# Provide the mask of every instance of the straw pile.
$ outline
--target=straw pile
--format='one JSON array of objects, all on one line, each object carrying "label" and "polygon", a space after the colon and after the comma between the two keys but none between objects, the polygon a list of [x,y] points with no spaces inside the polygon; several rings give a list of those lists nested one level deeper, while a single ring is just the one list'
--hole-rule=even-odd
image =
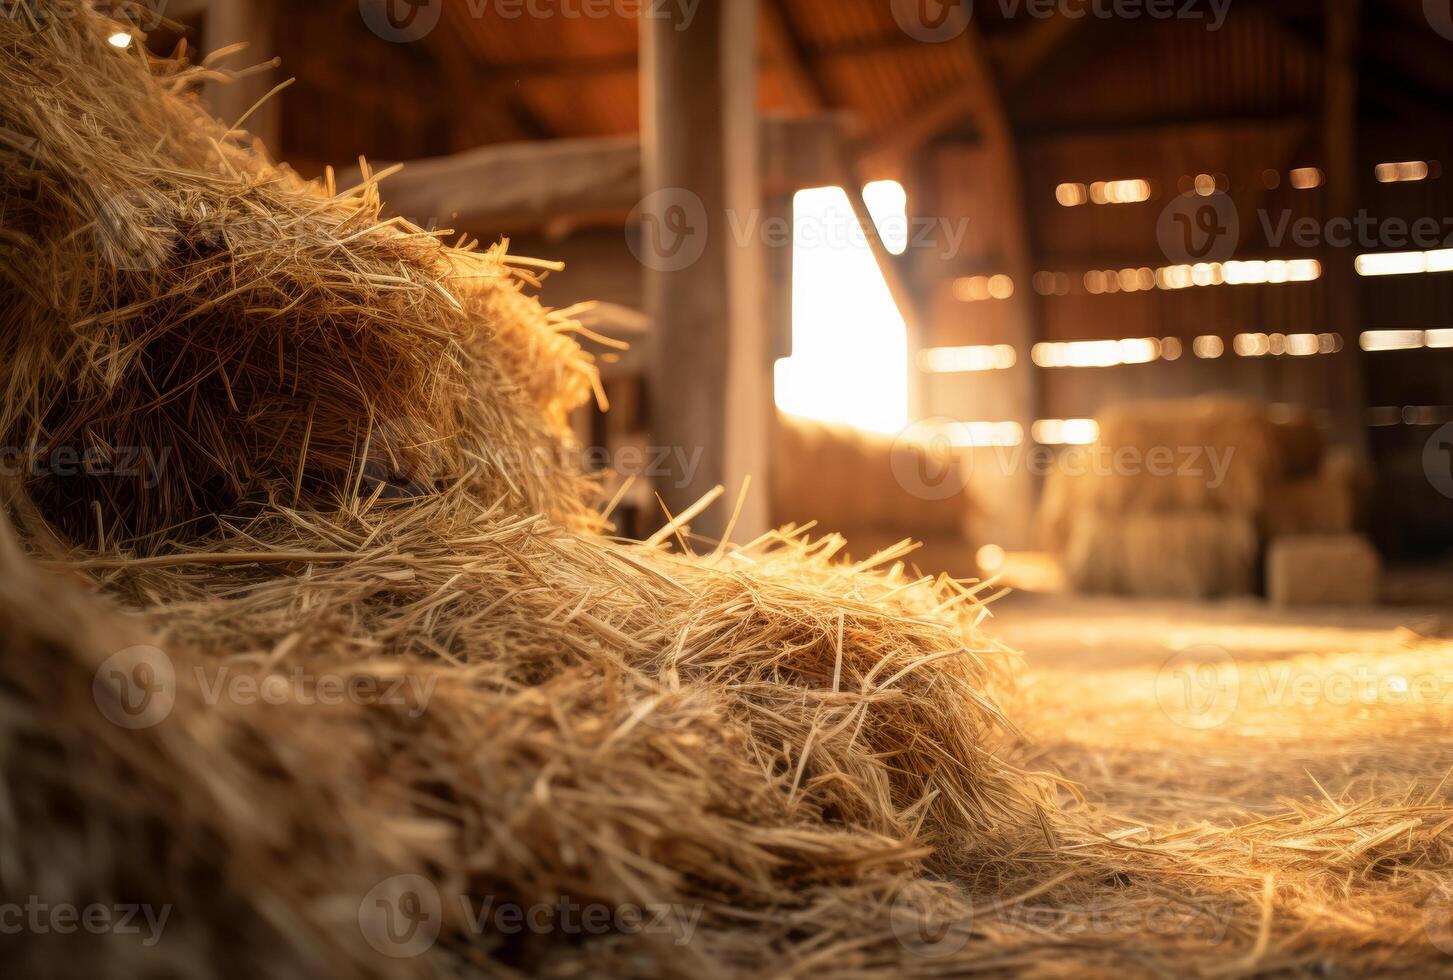
[{"label": "straw pile", "polygon": [[[602,536],[590,486],[564,464],[562,413],[591,391],[593,373],[569,331],[520,290],[527,273],[500,250],[455,249],[403,222],[378,223],[375,184],[347,193],[302,183],[200,113],[183,92],[201,73],[106,44],[117,24],[43,0],[0,20],[0,275],[4,278],[1,428],[35,462],[5,484],[10,527],[0,534],[0,890],[24,903],[141,905],[168,918],[160,936],[25,929],[8,938],[7,959],[26,976],[552,976],[926,975],[1300,969],[1323,961],[1425,971],[1438,954],[1384,924],[1426,898],[1426,881],[1453,870],[1437,804],[1307,807],[1242,827],[1126,829],[1116,814],[1078,805],[1073,788],[1036,768],[995,703],[1015,659],[979,629],[987,610],[964,584],[904,576],[901,548],[850,567],[834,560],[844,542],[781,531],[741,546],[698,541],[677,521],[640,546]],[[1227,911],[1226,944],[1208,948],[1133,924],[1148,909],[1201,901]],[[1284,925],[1261,879],[1246,874],[1247,851],[1321,903]],[[1128,929],[1049,931],[1019,911],[1122,910]],[[575,919],[521,928],[519,913],[571,902]],[[166,463],[132,473],[113,456],[136,443]],[[92,470],[62,473],[56,451],[91,452]],[[1375,920],[1345,904],[1380,881]],[[582,905],[607,910],[605,928],[581,929]],[[103,218],[119,193],[126,222]]]},{"label": "straw pile", "polygon": [[[1,146],[6,174],[7,305],[0,396],[0,444],[19,452],[24,488],[51,522],[74,538],[94,538],[98,507],[110,535],[154,549],[171,535],[209,533],[215,516],[270,504],[333,507],[381,482],[414,493],[467,479],[484,499],[508,498],[514,508],[581,522],[584,491],[556,453],[552,428],[589,390],[590,376],[574,343],[546,327],[544,314],[507,284],[512,276],[501,251],[445,250],[435,236],[398,224],[380,234],[376,184],[342,195],[309,190],[288,171],[264,166],[253,151],[171,93],[198,80],[198,71],[172,73],[136,88],[142,53],[83,50],[71,16],[38,17],[23,9],[5,20],[21,48],[10,52]],[[83,69],[85,85],[68,78]]]},{"label": "straw pile", "polygon": [[1069,581],[1080,591],[1193,598],[1247,594],[1255,590],[1263,529],[1310,521],[1300,516],[1310,508],[1329,509],[1314,498],[1329,485],[1317,476],[1324,452],[1320,431],[1306,412],[1271,412],[1266,405],[1248,399],[1214,396],[1175,401],[1135,403],[1113,407],[1101,415],[1099,441],[1092,447],[1068,450],[1047,482],[1038,520],[1045,545],[1061,553]]}]

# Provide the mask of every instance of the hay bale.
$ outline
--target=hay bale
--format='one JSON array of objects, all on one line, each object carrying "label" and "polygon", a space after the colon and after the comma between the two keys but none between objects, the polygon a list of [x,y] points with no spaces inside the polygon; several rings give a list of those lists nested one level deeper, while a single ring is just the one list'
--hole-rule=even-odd
[{"label": "hay bale", "polygon": [[1039,512],[1040,532],[1045,545],[1064,554],[1069,581],[1083,590],[1148,595],[1206,596],[1250,593],[1255,582],[1259,530],[1349,522],[1354,503],[1341,464],[1312,479],[1324,456],[1321,433],[1310,414],[1282,406],[1275,411],[1253,400],[1216,396],[1175,401],[1130,403],[1105,410],[1100,419],[1100,437],[1094,446],[1066,451],[1046,483]]},{"label": "hay bale", "polygon": [[1057,458],[1057,463],[1046,476],[1036,517],[1038,537],[1042,546],[1055,553],[1063,553],[1074,534],[1074,526],[1079,516],[1089,505],[1089,485],[1093,477],[1090,465],[1090,450],[1084,447],[1068,447]]},{"label": "hay bale", "polygon": [[[322,976],[393,977],[425,975],[376,957],[351,919],[364,895],[381,880],[446,857],[445,838],[406,798],[401,769],[385,780],[398,730],[363,707],[290,704],[245,706],[230,698],[210,699],[198,672],[217,682],[218,666],[184,643],[163,641],[142,623],[87,595],[80,582],[46,575],[21,555],[9,527],[0,528],[0,672],[7,710],[0,712],[0,833],[6,841],[6,895],[31,896],[49,908],[126,905],[147,910],[129,917],[133,935],[23,930],[7,938],[7,968],[22,976]],[[339,666],[343,678],[385,680],[386,664]],[[233,671],[256,680],[259,674],[237,663]]]},{"label": "hay bale", "polygon": [[1318,473],[1311,477],[1273,485],[1267,495],[1262,525],[1268,538],[1304,534],[1346,534],[1358,530],[1370,482],[1367,465],[1350,452],[1340,451],[1328,455]]},{"label": "hay bale", "polygon": [[1245,517],[1210,511],[1121,515],[1088,514],[1076,522],[1063,556],[1067,580],[1080,592],[1190,598],[1208,598],[1249,594],[1254,588],[1259,546],[1254,523]]},{"label": "hay bale", "polygon": [[74,539],[150,539],[149,548],[185,526],[206,534],[216,513],[247,514],[271,503],[326,508],[381,483],[418,494],[464,478],[476,483],[482,497],[567,520],[588,520],[592,490],[551,447],[565,412],[590,395],[594,369],[567,332],[519,288],[530,267],[514,265],[503,249],[450,249],[434,234],[397,219],[380,229],[377,181],[340,194],[274,166],[239,133],[226,134],[183,89],[201,83],[201,70],[116,50],[93,33],[107,27],[60,4],[7,15],[0,162],[7,284],[0,366],[0,445],[22,449],[23,488],[55,526]]},{"label": "hay bale", "polygon": [[[816,521],[824,529],[841,532],[869,531],[896,536],[967,538],[972,511],[966,479],[939,470],[961,466],[957,457],[936,455],[932,447],[848,427],[778,414],[771,471],[771,509],[775,523]],[[945,488],[943,494],[915,494],[914,474]]]},{"label": "hay bale", "polygon": [[1191,399],[1126,403],[1106,410],[1099,418],[1100,434],[1094,450],[1100,463],[1086,491],[1090,507],[1105,514],[1127,514],[1150,511],[1207,510],[1253,515],[1261,509],[1267,484],[1279,473],[1273,427],[1263,405],[1253,400],[1219,395]]},{"label": "hay bale", "polygon": [[1380,594],[1381,562],[1378,553],[1366,537],[1356,534],[1310,534],[1281,537],[1271,542],[1267,556],[1267,585],[1269,600],[1277,606],[1316,605],[1365,605],[1377,602]]}]

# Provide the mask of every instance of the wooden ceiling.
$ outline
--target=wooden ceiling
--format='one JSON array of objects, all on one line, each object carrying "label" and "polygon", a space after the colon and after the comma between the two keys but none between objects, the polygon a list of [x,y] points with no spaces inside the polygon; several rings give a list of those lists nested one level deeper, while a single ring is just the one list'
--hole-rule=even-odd
[{"label": "wooden ceiling", "polygon": [[[800,115],[826,109],[844,112],[867,147],[917,146],[945,135],[973,138],[984,99],[999,102],[1015,130],[1026,135],[1142,126],[1168,120],[1250,118],[1316,113],[1320,102],[1321,0],[1241,0],[1231,5],[1224,27],[1212,33],[1203,21],[1168,20],[1001,16],[1005,3],[978,3],[970,31],[945,43],[918,42],[897,26],[890,0],[762,0],[759,91],[764,112]],[[440,24],[418,43],[392,44],[372,35],[359,16],[358,0],[325,0],[305,5],[282,4],[279,15],[277,52],[298,83],[282,97],[284,155],[303,163],[350,163],[361,153],[380,159],[434,156],[507,140],[632,134],[637,128],[637,23],[624,0],[584,7],[581,0],[534,0],[536,8],[556,15],[501,17],[510,6],[489,0],[445,0]],[[1364,116],[1443,120],[1453,98],[1453,80],[1444,69],[1453,45],[1429,30],[1417,0],[1383,0],[1364,4],[1360,41]]]},{"label": "wooden ceiling", "polygon": [[[1321,0],[1242,0],[1233,4],[1220,31],[1207,31],[1205,20],[1166,20],[1001,16],[1005,3],[979,3],[969,33],[938,45],[914,40],[895,23],[892,0],[763,0],[760,99],[762,111],[795,115],[829,109],[846,113],[867,145],[919,144],[926,138],[975,135],[975,101],[992,96],[981,82],[985,65],[1015,129],[1032,133],[1133,126],[1183,118],[1254,118],[1317,111],[1321,76]],[[348,162],[361,153],[380,158],[438,156],[492,142],[632,134],[638,118],[635,19],[624,0],[587,7],[603,16],[581,16],[582,0],[535,0],[535,9],[574,15],[500,17],[511,6],[490,0],[446,0],[438,27],[414,44],[389,44],[365,29],[355,0],[326,0],[313,4],[281,4],[277,52],[298,83],[282,98],[284,153],[308,161]],[[1364,5],[1361,45],[1364,114],[1443,119],[1453,95],[1446,63],[1453,45],[1429,29],[1417,0],[1381,0]]]},{"label": "wooden ceiling", "polygon": [[[760,100],[763,111],[796,115],[830,108],[848,114],[868,143],[889,144],[920,127],[933,139],[944,133],[971,136],[984,63],[1016,126],[1053,129],[1190,113],[1248,115],[1308,106],[1316,101],[1318,24],[1285,3],[1236,3],[1220,32],[1206,32],[1205,23],[997,16],[998,4],[980,2],[969,33],[938,45],[914,40],[895,23],[890,0],[765,0],[761,20]],[[623,0],[597,6],[604,16],[580,16],[581,0],[538,0],[540,10],[575,10],[578,15],[501,17],[485,0],[446,0],[439,26],[418,42],[392,45],[367,31],[355,0],[327,0],[316,4],[283,4],[276,34],[284,71],[299,80],[282,100],[287,156],[347,163],[362,152],[374,157],[437,156],[492,142],[636,132],[636,17],[622,16]],[[1447,101],[1446,43],[1433,35],[1422,60],[1398,66],[1404,74],[1436,80],[1440,90],[1417,86],[1427,102]],[[1378,40],[1403,28],[1408,12],[1391,12],[1363,37],[1371,58],[1393,43]]]}]

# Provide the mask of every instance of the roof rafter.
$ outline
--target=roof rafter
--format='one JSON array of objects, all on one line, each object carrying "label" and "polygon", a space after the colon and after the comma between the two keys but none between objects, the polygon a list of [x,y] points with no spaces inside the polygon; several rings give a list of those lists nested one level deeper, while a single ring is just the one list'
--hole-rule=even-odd
[{"label": "roof rafter", "polygon": [[759,7],[761,19],[771,44],[782,54],[778,65],[789,78],[791,86],[798,91],[813,108],[822,109],[831,106],[834,101],[815,65],[812,55],[791,20],[790,13],[785,9],[787,0],[762,0]]},{"label": "roof rafter", "polygon": [[870,157],[907,156],[949,129],[967,120],[977,120],[981,127],[994,124],[991,117],[1004,115],[1001,95],[1023,87],[1060,52],[1086,18],[1058,15],[1037,21],[1023,31],[1021,40],[1003,46],[1005,53],[996,77],[991,69],[985,42],[971,23],[966,33],[970,54],[967,59],[970,76],[964,83],[946,91],[895,127],[869,141],[863,152]]}]

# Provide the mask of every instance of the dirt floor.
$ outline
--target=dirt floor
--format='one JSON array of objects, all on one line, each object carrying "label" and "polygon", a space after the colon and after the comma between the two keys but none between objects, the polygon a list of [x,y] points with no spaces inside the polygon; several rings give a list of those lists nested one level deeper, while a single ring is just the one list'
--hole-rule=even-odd
[{"label": "dirt floor", "polygon": [[995,604],[993,632],[1008,645],[1024,652],[1028,666],[1013,716],[1032,742],[1032,763],[1058,771],[1091,788],[1091,798],[1123,811],[1128,820],[1212,820],[1238,812],[1276,809],[1278,799],[1339,794],[1345,787],[1380,794],[1431,776],[1436,781],[1453,766],[1453,606],[1273,610],[1258,599],[1208,603],[1018,594]]}]

